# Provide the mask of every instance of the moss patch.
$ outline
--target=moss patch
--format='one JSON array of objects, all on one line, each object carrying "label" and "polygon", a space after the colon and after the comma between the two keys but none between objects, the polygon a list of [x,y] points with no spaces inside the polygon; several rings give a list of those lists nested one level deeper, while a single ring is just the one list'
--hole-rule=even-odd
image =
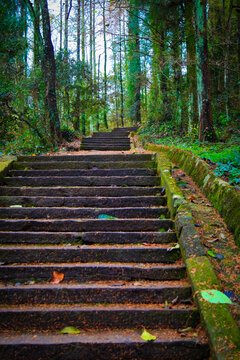
[{"label": "moss patch", "polygon": [[201,294],[201,290],[215,289],[221,291],[221,287],[213,270],[210,261],[204,256],[199,256],[201,257],[190,258],[186,260],[187,269],[190,281],[194,291],[195,298],[199,307],[202,320],[210,339],[211,344],[215,354],[215,358],[221,360],[239,359],[240,343],[240,332],[229,311],[229,305],[223,304],[212,304],[202,298]]},{"label": "moss patch", "polygon": [[12,156],[5,156],[7,157],[2,157],[0,161],[0,184],[2,180],[6,175],[8,171],[12,166],[16,158]]}]

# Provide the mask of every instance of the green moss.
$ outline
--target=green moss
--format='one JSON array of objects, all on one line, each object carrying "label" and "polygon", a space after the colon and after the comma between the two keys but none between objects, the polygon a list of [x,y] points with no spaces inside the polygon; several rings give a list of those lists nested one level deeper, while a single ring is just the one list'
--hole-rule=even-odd
[{"label": "green moss", "polygon": [[[218,178],[209,169],[207,165],[204,161],[187,151],[180,149],[167,146],[149,145],[147,149],[154,151],[161,155],[166,153],[170,160],[187,172],[199,186],[221,215],[227,223],[228,227],[234,234],[235,241],[238,246],[240,246],[240,225],[239,221],[240,217],[240,196],[232,186]],[[171,210],[171,204],[168,200],[172,215],[177,211],[173,207]],[[179,206],[178,202],[175,206]]]},{"label": "green moss", "polygon": [[231,315],[227,304],[212,304],[202,298],[201,294],[201,290],[214,289],[221,291],[221,287],[213,270],[210,261],[204,256],[199,256],[201,257],[191,258],[186,260],[188,275],[194,291],[194,295],[200,309],[201,317],[209,336],[211,344],[215,354],[215,358],[224,360],[227,359],[238,359],[240,347],[240,332]]}]

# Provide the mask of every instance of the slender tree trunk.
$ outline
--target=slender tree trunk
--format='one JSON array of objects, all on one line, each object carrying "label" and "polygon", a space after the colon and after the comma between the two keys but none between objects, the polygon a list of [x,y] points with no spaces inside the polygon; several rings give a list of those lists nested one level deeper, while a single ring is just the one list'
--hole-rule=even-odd
[{"label": "slender tree trunk", "polygon": [[188,96],[190,112],[188,115],[189,119],[188,131],[191,133],[193,126],[198,126],[198,108],[197,89],[197,85],[196,62],[196,46],[195,41],[194,26],[193,21],[194,11],[193,0],[186,0],[185,5],[185,23],[186,35],[187,57],[187,74]]},{"label": "slender tree trunk", "polygon": [[62,40],[63,30],[63,26],[62,15],[63,17],[62,10],[63,7],[62,0],[60,0],[60,31],[59,29],[60,33],[60,53],[62,53]]},{"label": "slender tree trunk", "polygon": [[40,13],[39,0],[34,0],[34,5],[35,19],[36,19],[34,22],[34,66],[37,67],[39,66],[40,62],[40,53],[38,33],[37,32],[40,26]]},{"label": "slender tree trunk", "polygon": [[103,0],[103,27],[104,45],[104,99],[105,103],[104,110],[104,124],[106,128],[107,129],[108,129],[107,112],[107,73],[107,49],[106,32],[106,28],[105,9],[105,0]]},{"label": "slender tree trunk", "polygon": [[[230,102],[230,98],[229,91],[230,93],[229,84],[229,56],[231,40],[231,20],[233,8],[233,0],[230,0],[229,6],[229,10],[227,15],[227,19],[226,19],[224,28],[225,28],[226,43],[224,49],[224,85],[226,100],[225,109],[226,107],[226,118],[229,123],[230,113],[230,106],[231,108]],[[225,12],[225,8],[223,8],[224,16],[224,21],[226,17]]]},{"label": "slender tree trunk", "polygon": [[[84,20],[85,14],[85,0],[81,0],[81,48],[82,46],[81,51],[82,62],[83,68],[85,65],[85,18]],[[85,135],[86,133],[86,116],[84,111],[83,110],[81,118],[82,128],[82,134]],[[85,100],[85,95],[82,96],[83,100]],[[85,74],[82,75],[85,77]]]},{"label": "slender tree trunk", "polygon": [[199,141],[216,141],[216,135],[213,127],[212,114],[210,94],[210,78],[209,74],[208,53],[207,32],[206,9],[206,0],[194,0],[195,5],[194,10],[196,42],[196,51],[197,73],[198,104],[199,112],[199,121],[200,125],[199,132]]},{"label": "slender tree trunk", "polygon": [[120,39],[119,50],[119,72],[120,90],[120,99],[121,97],[120,106],[120,115],[121,124],[122,128],[124,125],[124,101],[123,84],[122,67],[122,28],[121,21],[121,17],[120,15],[119,26]]},{"label": "slender tree trunk", "polygon": [[[80,65],[80,47],[81,23],[81,0],[78,0],[77,5],[77,63],[79,67]],[[75,104],[75,119],[73,123],[74,130],[77,131],[79,130],[80,124],[80,113],[79,109],[80,105],[80,92],[79,85],[77,85],[76,97]]]},{"label": "slender tree trunk", "polygon": [[130,117],[133,124],[139,124],[141,121],[141,89],[140,85],[141,77],[140,52],[139,27],[139,11],[136,5],[134,6],[130,6],[129,19],[129,34],[128,49],[129,71],[129,85],[128,85],[130,105]]},{"label": "slender tree trunk", "polygon": [[61,138],[60,123],[58,113],[56,97],[56,90],[55,86],[56,80],[56,71],[54,54],[54,50],[51,39],[51,35],[49,14],[48,9],[47,0],[40,0],[40,4],[42,15],[43,37],[44,48],[43,63],[43,71],[45,82],[45,94],[47,102],[48,118],[49,118],[51,139],[53,145],[59,144],[61,142]]}]

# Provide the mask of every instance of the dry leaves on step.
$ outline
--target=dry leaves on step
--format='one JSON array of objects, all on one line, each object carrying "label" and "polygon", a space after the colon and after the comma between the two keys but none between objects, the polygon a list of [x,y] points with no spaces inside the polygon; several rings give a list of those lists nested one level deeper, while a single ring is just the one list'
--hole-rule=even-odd
[{"label": "dry leaves on step", "polygon": [[51,284],[59,284],[64,278],[64,274],[56,271],[53,271],[53,278],[51,282]]}]

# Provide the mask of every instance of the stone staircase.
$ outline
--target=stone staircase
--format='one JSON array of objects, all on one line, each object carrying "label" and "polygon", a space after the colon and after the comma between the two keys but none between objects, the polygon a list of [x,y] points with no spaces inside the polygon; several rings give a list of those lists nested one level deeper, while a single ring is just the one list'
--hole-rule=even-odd
[{"label": "stone staircase", "polygon": [[97,132],[93,133],[92,137],[86,138],[88,137],[83,137],[82,142],[80,149],[83,150],[105,150],[103,151],[129,150],[130,148],[130,138],[128,137],[131,131],[137,131],[137,127],[126,127],[124,128],[116,128],[110,132]]},{"label": "stone staircase", "polygon": [[[174,221],[170,219],[163,190],[159,187],[159,179],[156,175],[156,165],[152,154],[37,156],[20,156],[0,188],[0,272],[1,276],[0,293],[0,359],[76,359],[112,360],[209,359],[209,348],[207,340],[200,326],[199,314],[192,302],[192,290],[186,278],[186,269],[180,257],[179,249],[175,247],[177,240],[174,230]],[[144,328],[158,338],[153,342],[146,342],[140,337]],[[80,334],[61,334],[61,329],[72,325],[80,330]],[[51,283],[54,270],[64,275],[64,279],[58,284]]]}]

